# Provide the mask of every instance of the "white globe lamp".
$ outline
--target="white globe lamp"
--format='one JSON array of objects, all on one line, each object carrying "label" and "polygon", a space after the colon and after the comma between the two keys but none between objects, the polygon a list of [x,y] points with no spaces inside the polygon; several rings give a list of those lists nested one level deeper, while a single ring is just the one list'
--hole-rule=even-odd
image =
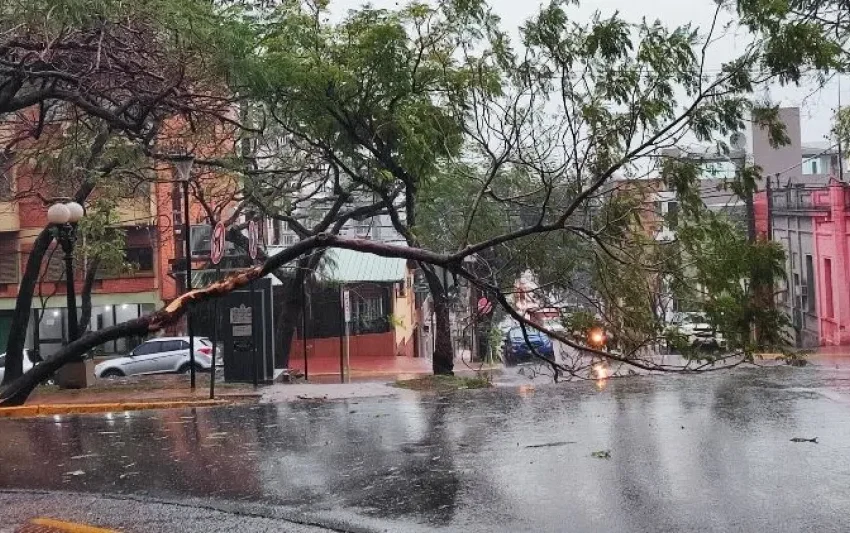
[{"label": "white globe lamp", "polygon": [[49,207],[47,214],[47,219],[50,224],[59,225],[65,224],[69,222],[71,218],[71,212],[65,204],[58,203]]},{"label": "white globe lamp", "polygon": [[73,201],[65,204],[65,206],[68,210],[70,215],[69,220],[70,223],[77,223],[84,215],[84,208],[78,203]]}]

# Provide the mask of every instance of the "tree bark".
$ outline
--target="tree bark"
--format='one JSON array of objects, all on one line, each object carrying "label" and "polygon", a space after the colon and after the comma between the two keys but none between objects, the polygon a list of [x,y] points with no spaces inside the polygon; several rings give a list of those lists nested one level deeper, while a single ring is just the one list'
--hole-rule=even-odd
[{"label": "tree bark", "polygon": [[454,357],[454,351],[452,343],[450,311],[450,303],[444,287],[439,277],[429,265],[420,265],[426,279],[434,303],[435,323],[435,333],[434,351],[432,355],[432,370],[435,375],[453,375]]},{"label": "tree bark", "polygon": [[53,235],[49,229],[45,228],[39,234],[34,242],[28,258],[24,274],[21,279],[6,349],[5,371],[2,384],[6,385],[21,377],[23,373],[23,352],[32,309],[32,303],[36,286],[38,282],[43,258],[53,240]]},{"label": "tree bark", "polygon": [[284,283],[284,299],[282,307],[275,322],[276,335],[275,368],[288,368],[289,364],[291,343],[294,336],[301,307],[301,293],[299,279],[303,284],[303,276],[297,274],[292,278],[287,278]]},{"label": "tree bark", "polygon": [[441,296],[434,299],[435,303],[435,344],[432,362],[432,367],[434,375],[453,375],[454,355],[450,326],[450,306],[447,298]]},{"label": "tree bark", "polygon": [[81,293],[81,305],[78,330],[81,336],[87,332],[90,325],[92,306],[91,294],[94,286],[99,265],[99,259],[94,259],[90,264],[88,268]]}]

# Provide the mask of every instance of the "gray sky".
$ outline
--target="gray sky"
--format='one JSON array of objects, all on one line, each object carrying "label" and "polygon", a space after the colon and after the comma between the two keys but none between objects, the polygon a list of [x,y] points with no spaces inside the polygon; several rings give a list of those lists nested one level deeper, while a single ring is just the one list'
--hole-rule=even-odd
[{"label": "gray sky", "polygon": [[[715,12],[716,3],[712,0],[596,0],[583,2],[580,6],[570,8],[577,18],[587,20],[595,10],[604,16],[619,11],[622,17],[630,21],[639,22],[645,16],[648,20],[661,19],[668,27],[690,23],[707,31]],[[768,89],[771,100],[786,106],[801,107],[802,133],[803,142],[823,141],[829,133],[831,118],[838,101],[838,79],[833,79],[820,91],[812,83],[802,87],[783,87],[775,86]],[[534,0],[489,0],[490,4],[501,17],[505,29],[515,36],[519,25],[538,10],[541,3]],[[731,33],[711,45],[709,68],[715,68],[721,63],[732,58],[747,43],[748,37],[742,32],[736,35]],[[331,8],[335,15],[341,15],[349,9],[356,8],[364,4],[363,0],[331,0]],[[371,4],[376,7],[393,8],[406,2],[394,0],[372,0]],[[842,103],[846,106],[850,101],[850,80],[844,80],[842,88]]]}]

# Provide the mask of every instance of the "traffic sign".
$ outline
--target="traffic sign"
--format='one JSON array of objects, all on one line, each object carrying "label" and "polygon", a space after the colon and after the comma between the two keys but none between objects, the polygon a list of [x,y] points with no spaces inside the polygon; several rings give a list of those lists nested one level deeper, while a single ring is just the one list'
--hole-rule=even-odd
[{"label": "traffic sign", "polygon": [[488,315],[493,309],[493,304],[486,297],[482,297],[477,301],[477,306],[479,314]]},{"label": "traffic sign", "polygon": [[249,254],[252,260],[255,260],[257,256],[259,236],[258,231],[258,226],[255,221],[251,220],[248,225],[249,249]]},{"label": "traffic sign", "polygon": [[350,292],[347,290],[343,290],[343,296],[344,318],[346,323],[351,322],[351,307]]},{"label": "traffic sign", "polygon": [[225,227],[222,222],[218,222],[214,227],[211,240],[211,247],[210,258],[213,265],[218,265],[223,257],[225,248]]}]

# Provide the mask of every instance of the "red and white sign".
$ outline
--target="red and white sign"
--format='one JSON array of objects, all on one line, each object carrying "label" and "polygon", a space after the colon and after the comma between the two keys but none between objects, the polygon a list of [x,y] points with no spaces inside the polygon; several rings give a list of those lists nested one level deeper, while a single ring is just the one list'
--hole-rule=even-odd
[{"label": "red and white sign", "polygon": [[219,264],[224,255],[225,245],[225,225],[221,222],[217,222],[212,232],[210,257],[212,264],[217,265]]},{"label": "red and white sign", "polygon": [[486,315],[490,313],[493,309],[493,305],[486,297],[482,297],[477,301],[477,306],[479,314]]},{"label": "red and white sign", "polygon": [[248,247],[249,255],[253,261],[256,259],[258,250],[258,243],[259,239],[258,226],[255,221],[251,220],[248,226],[248,233],[249,243]]}]

